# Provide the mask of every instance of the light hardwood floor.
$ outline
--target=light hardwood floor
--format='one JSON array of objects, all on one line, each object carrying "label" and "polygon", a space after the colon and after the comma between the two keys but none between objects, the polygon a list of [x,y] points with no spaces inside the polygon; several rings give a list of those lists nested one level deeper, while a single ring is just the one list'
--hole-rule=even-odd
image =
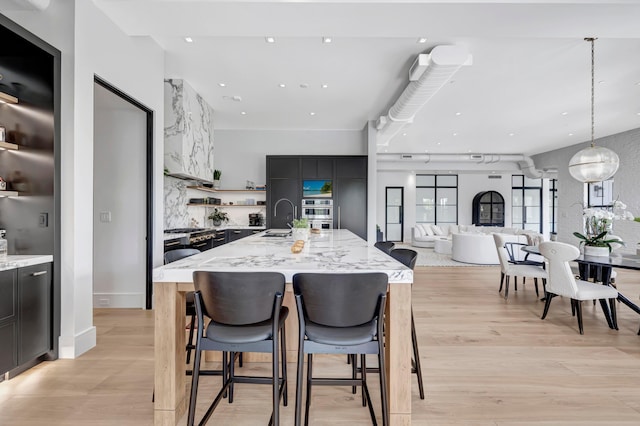
[{"label": "light hardwood floor", "polygon": [[[547,320],[540,320],[543,304],[536,298],[532,283],[511,292],[507,302],[498,293],[499,270],[495,267],[435,268],[416,268],[413,304],[426,386],[426,401],[419,400],[414,379],[413,425],[640,425],[640,338],[637,334],[640,317],[624,306],[618,305],[619,331],[609,330],[599,306],[584,305],[585,335],[579,335],[567,300],[554,299]],[[98,346],[77,359],[44,363],[12,380],[0,383],[0,425],[151,425],[153,421],[152,389],[153,363],[153,311],[95,309],[95,322],[98,332]],[[351,394],[349,388],[314,387],[311,412],[311,425],[370,425],[367,410],[360,405],[360,396]],[[270,407],[268,386],[238,384],[233,405],[222,401],[209,424],[236,425],[262,425],[268,422]],[[640,293],[640,273],[618,271],[618,288],[636,302]],[[295,360],[289,360],[289,406],[281,409],[282,425],[293,425],[295,381]],[[316,371],[350,373],[343,356],[316,361]],[[199,414],[205,409],[206,402],[217,390],[220,378],[204,377],[200,393]],[[379,412],[377,376],[371,375],[373,402]],[[268,364],[259,364],[242,370],[268,371]]]}]

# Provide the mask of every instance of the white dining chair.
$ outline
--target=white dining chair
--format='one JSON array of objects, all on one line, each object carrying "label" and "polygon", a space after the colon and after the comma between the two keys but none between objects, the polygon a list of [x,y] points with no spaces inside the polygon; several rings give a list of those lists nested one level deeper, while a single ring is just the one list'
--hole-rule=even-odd
[{"label": "white dining chair", "polygon": [[[556,296],[562,296],[571,298],[572,313],[577,316],[579,331],[583,335],[583,327],[581,303],[584,300],[599,300],[610,328],[617,330],[616,306],[615,302],[618,296],[617,290],[611,286],[575,279],[568,262],[575,259],[581,254],[575,246],[559,242],[544,242],[539,245],[540,252],[548,261],[547,267],[549,278],[545,287],[546,302],[541,319],[546,319],[551,301]],[[609,300],[609,306],[606,305]]]}]

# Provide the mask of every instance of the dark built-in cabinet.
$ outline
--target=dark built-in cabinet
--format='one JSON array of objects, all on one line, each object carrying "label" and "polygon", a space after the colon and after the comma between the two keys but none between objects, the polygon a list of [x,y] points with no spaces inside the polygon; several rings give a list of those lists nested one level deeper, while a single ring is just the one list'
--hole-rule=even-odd
[{"label": "dark built-in cabinet", "polygon": [[294,211],[288,201],[280,201],[277,206],[277,215],[274,215],[275,203],[281,199],[291,200],[297,212],[296,218],[300,217],[303,194],[302,189],[304,179],[324,179],[332,181],[333,214],[333,228],[338,229],[348,229],[365,240],[367,236],[367,156],[267,156],[267,163],[266,167],[267,175],[267,210],[266,214],[267,222],[267,228],[287,228],[294,216]]},{"label": "dark built-in cabinet", "polygon": [[37,265],[0,272],[0,375],[22,366],[27,365],[45,355],[48,356],[53,347],[52,322],[51,310],[52,300],[52,275],[51,262]]}]

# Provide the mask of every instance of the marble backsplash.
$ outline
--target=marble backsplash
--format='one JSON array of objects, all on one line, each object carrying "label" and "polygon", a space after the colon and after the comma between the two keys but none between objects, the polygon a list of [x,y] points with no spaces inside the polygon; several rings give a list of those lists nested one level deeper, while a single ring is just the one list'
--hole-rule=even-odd
[{"label": "marble backsplash", "polygon": [[164,180],[164,229],[182,228],[189,227],[189,216],[187,206],[187,192],[186,185],[191,182],[182,180],[165,175]]}]

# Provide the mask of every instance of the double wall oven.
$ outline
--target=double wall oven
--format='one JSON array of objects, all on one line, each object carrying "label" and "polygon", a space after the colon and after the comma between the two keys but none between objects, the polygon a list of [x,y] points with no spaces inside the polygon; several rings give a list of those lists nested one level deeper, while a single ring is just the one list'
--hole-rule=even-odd
[{"label": "double wall oven", "polygon": [[324,229],[333,229],[333,199],[319,199],[302,199],[302,210],[301,217],[308,219],[311,228]]}]

